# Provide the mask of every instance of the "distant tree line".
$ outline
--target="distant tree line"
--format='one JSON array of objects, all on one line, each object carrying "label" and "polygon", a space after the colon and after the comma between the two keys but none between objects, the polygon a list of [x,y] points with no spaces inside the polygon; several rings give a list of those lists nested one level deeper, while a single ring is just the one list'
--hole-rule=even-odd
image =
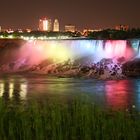
[{"label": "distant tree line", "polygon": [[105,30],[104,30],[96,32],[88,32],[87,36],[88,38],[97,39],[107,39],[118,40],[123,39],[121,40],[127,39],[140,38],[140,29],[131,29],[126,31],[122,30],[107,29]]},{"label": "distant tree line", "polygon": [[[87,32],[85,36],[87,39],[93,39],[100,40],[98,39],[104,40],[104,39],[121,40],[130,39],[137,38],[135,39],[140,38],[140,29],[136,29],[132,28],[134,29],[130,29],[126,31],[125,30],[121,30],[107,29],[99,31]],[[12,33],[4,32],[0,32],[0,36],[7,37],[12,34],[13,38],[20,38],[21,36],[28,37],[34,36],[36,38],[43,36],[50,37],[59,37],[63,36],[72,37],[83,37],[84,35],[81,33],[77,31],[75,32],[54,32],[38,31],[24,32],[20,32],[16,31]]]},{"label": "distant tree line", "polygon": [[15,38],[20,38],[21,36],[28,37],[34,36],[36,38],[43,36],[50,37],[58,37],[62,36],[73,37],[81,37],[81,34],[78,32],[55,32],[49,31],[51,32],[43,31],[38,31],[24,32],[20,32],[16,31],[12,33],[5,32],[1,32],[0,35],[1,36],[2,35],[4,37],[9,37],[7,36],[12,35],[14,39]]}]

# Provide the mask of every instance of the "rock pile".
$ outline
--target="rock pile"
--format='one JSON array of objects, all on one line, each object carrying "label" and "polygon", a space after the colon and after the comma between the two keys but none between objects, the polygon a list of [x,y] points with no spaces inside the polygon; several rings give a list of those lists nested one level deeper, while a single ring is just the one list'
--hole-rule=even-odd
[{"label": "rock pile", "polygon": [[119,61],[121,60],[103,59],[101,61],[96,63],[92,63],[82,64],[73,62],[70,60],[64,61],[66,62],[55,63],[52,61],[46,60],[39,64],[40,65],[35,65],[31,66],[27,65],[26,60],[18,60],[9,64],[2,65],[0,68],[0,71],[3,72],[18,72],[25,71],[29,73],[44,74],[56,76],[61,77],[85,77],[103,79],[119,79],[124,77],[124,75],[122,73],[122,62]]}]

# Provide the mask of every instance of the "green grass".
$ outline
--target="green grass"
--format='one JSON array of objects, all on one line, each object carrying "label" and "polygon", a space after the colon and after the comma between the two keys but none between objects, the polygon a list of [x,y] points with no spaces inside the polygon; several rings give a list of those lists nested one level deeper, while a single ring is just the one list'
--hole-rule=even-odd
[{"label": "green grass", "polygon": [[83,97],[84,98],[77,98],[70,101],[60,103],[60,101],[54,100],[45,100],[41,102],[37,102],[33,101],[31,102],[27,102],[23,104],[16,105],[12,103],[5,103],[0,99],[0,140],[140,140],[140,116],[138,112],[134,111],[131,112],[111,111],[104,110],[99,107],[95,105],[87,99]]}]

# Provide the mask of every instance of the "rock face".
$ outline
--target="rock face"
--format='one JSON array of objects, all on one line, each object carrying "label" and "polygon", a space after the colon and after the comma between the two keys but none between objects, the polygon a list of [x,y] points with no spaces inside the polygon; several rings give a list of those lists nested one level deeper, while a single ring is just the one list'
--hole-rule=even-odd
[{"label": "rock face", "polygon": [[122,65],[119,61],[110,59],[103,59],[100,61],[96,63],[88,63],[83,65],[79,63],[79,64],[76,63],[71,61],[70,59],[64,62],[58,63],[53,63],[51,60],[50,63],[47,59],[47,61],[42,61],[40,64],[31,66],[27,65],[26,64],[26,60],[20,59],[22,60],[17,60],[11,63],[5,64],[0,66],[0,71],[3,73],[24,72],[29,73],[44,74],[56,76],[61,77],[85,77],[103,79],[119,79],[124,78],[124,75],[122,73]]},{"label": "rock face", "polygon": [[41,64],[34,66],[28,70],[28,72],[33,73],[45,74],[58,76],[59,77],[87,77],[91,78],[106,79],[119,79],[124,78],[124,75],[122,73],[122,64],[117,61],[118,60],[106,59],[102,59],[100,62],[96,63],[90,63],[86,65],[82,65],[82,64],[77,65],[75,62],[72,62],[69,60],[62,63],[60,63],[48,64],[46,60],[46,62],[42,62]]},{"label": "rock face", "polygon": [[133,60],[125,63],[125,65],[124,63],[122,67],[123,73],[123,74],[127,76],[128,77],[139,77],[140,75],[140,58],[137,58]]},{"label": "rock face", "polygon": [[25,44],[26,44],[26,41],[18,39],[0,39],[0,65],[3,65],[7,63],[11,63],[13,60],[13,62],[17,60],[19,58],[20,58],[21,53],[20,51],[20,47]]}]

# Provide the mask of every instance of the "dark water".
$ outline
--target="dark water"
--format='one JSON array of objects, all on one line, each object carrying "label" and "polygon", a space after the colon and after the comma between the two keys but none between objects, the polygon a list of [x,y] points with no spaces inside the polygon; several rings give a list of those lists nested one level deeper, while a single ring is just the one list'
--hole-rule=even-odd
[{"label": "dark water", "polygon": [[135,107],[139,110],[140,110],[140,79],[117,80],[104,81],[100,80],[90,79],[85,79],[77,78],[79,79],[71,78],[55,78],[37,75],[35,76],[27,76],[15,75],[11,76],[12,75],[3,77],[5,76],[0,77],[0,95],[3,99],[3,100],[7,101],[11,100],[12,101],[17,102],[29,100],[43,100],[46,98],[58,98],[62,100],[60,101],[65,101],[73,98],[76,96],[85,95],[87,96],[97,104],[103,107],[110,107],[113,109],[123,109]]}]

